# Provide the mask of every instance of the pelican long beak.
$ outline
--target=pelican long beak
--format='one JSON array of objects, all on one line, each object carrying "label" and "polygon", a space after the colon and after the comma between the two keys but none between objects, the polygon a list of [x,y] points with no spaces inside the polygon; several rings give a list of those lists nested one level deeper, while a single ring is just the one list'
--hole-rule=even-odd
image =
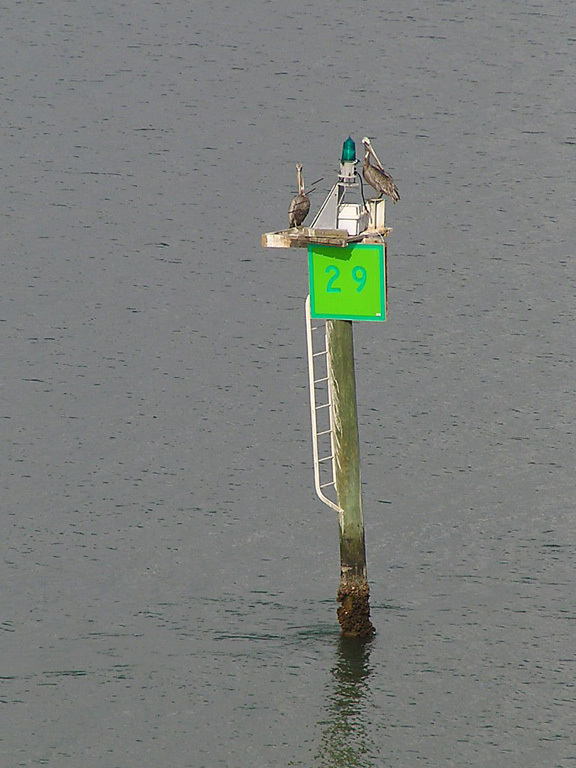
[{"label": "pelican long beak", "polygon": [[376,162],[377,166],[382,170],[384,170],[381,162],[375,152],[372,146],[371,141],[369,137],[365,137],[361,140],[364,146],[367,154],[372,156]]},{"label": "pelican long beak", "polygon": [[383,171],[384,169],[382,164],[374,150],[371,144],[367,145],[367,149],[373,157],[377,164],[379,168]]}]

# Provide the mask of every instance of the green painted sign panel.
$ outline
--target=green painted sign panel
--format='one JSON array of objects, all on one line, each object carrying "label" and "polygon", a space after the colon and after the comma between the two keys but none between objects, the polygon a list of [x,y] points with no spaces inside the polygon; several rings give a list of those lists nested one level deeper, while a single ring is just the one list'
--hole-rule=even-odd
[{"label": "green painted sign panel", "polygon": [[320,318],[379,321],[386,321],[386,283],[384,246],[376,244],[355,244],[342,248],[340,247],[308,244],[311,317]]}]

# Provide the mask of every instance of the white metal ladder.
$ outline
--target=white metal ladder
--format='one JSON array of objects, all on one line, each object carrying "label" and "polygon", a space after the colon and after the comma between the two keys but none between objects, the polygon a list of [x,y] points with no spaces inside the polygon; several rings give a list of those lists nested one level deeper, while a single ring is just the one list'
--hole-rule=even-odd
[{"label": "white metal ladder", "polygon": [[336,497],[335,480],[335,455],[334,451],[332,398],[330,389],[326,327],[326,321],[315,319],[313,327],[310,313],[310,295],[306,300],[306,317],[308,361],[314,476],[316,493],[323,502],[337,512],[342,512],[336,501],[327,496],[328,489],[332,489],[331,495]]}]

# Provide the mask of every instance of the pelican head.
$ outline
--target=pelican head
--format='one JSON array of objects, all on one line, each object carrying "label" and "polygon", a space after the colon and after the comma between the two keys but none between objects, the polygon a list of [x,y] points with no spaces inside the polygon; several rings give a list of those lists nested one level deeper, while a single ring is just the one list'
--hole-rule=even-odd
[{"label": "pelican head", "polygon": [[368,137],[364,137],[362,140],[362,144],[364,145],[366,153],[369,154],[373,153],[373,150],[370,139]]}]

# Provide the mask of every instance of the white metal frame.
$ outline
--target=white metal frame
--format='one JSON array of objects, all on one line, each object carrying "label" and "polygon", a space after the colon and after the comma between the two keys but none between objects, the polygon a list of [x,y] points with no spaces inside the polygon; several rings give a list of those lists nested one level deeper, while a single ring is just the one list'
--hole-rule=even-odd
[{"label": "white metal frame", "polygon": [[[333,434],[333,417],[332,400],[330,388],[328,354],[326,332],[326,324],[312,326],[312,321],[310,313],[310,295],[306,300],[306,320],[310,401],[315,491],[322,502],[339,513],[342,511],[336,502],[328,497],[324,490],[331,487],[335,490],[335,456]],[[329,428],[318,431],[318,411],[327,408],[329,412]],[[320,351],[314,351],[313,331],[324,330],[323,338],[324,346]],[[326,356],[326,376],[316,377],[316,360],[322,356]],[[325,402],[317,404],[316,390],[319,385],[324,385]],[[329,455],[320,457],[320,447],[328,443],[329,438]],[[330,479],[324,480],[322,474],[328,475]],[[327,464],[328,470],[323,472]],[[323,322],[315,319],[317,323]]]}]

